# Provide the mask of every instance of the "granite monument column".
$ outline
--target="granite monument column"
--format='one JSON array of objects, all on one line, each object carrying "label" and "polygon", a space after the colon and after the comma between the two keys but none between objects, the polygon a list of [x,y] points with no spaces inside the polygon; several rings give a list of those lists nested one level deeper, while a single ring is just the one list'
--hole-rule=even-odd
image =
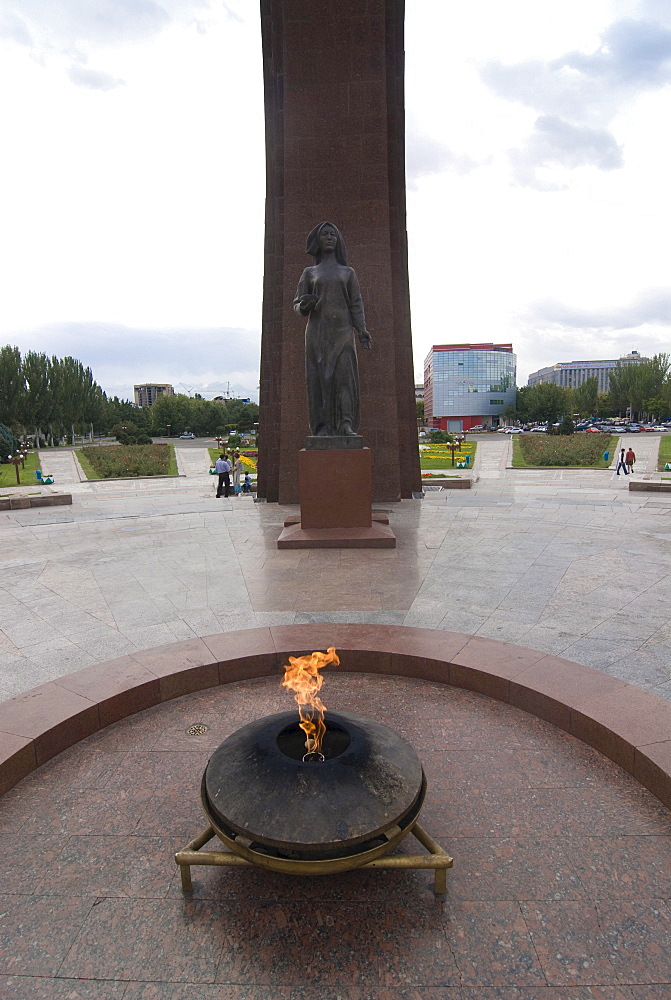
[{"label": "granite monument column", "polygon": [[361,417],[360,431],[373,455],[373,500],[397,500],[421,489],[417,443],[408,282],[405,205],[403,0],[261,0],[265,95],[267,178],[264,289],[260,400],[259,496],[282,503],[298,502],[298,455],[308,431],[304,352],[304,324],[293,312],[296,278],[311,261],[305,255],[305,236],[319,220],[327,219],[346,232],[350,264],[356,269],[366,303],[367,322],[375,342],[375,360],[368,351],[360,353]]}]

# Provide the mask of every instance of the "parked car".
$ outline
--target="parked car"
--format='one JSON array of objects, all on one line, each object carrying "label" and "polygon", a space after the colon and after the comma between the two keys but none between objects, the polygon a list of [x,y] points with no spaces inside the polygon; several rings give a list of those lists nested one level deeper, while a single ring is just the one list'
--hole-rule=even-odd
[{"label": "parked car", "polygon": [[642,431],[641,425],[637,424],[629,424],[623,429],[628,433],[638,433]]},{"label": "parked car", "polygon": [[518,434],[522,433],[522,432],[521,428],[517,427],[509,426],[504,429],[504,432],[508,434]]},{"label": "parked car", "polygon": [[546,433],[547,431],[547,426],[545,425],[538,425],[540,426],[533,427],[530,429],[530,433]]},{"label": "parked car", "polygon": [[475,425],[468,429],[469,430],[465,433],[476,432],[480,432],[485,430],[485,427],[482,425]]}]

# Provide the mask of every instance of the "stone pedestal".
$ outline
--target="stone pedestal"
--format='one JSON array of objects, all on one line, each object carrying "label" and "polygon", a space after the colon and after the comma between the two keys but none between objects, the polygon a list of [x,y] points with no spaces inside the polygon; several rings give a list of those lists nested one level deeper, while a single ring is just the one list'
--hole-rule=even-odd
[{"label": "stone pedestal", "polygon": [[334,548],[395,547],[396,540],[385,515],[374,516],[372,512],[372,475],[370,450],[366,448],[349,449],[301,450],[298,457],[300,517],[288,519],[278,541],[278,548]]}]

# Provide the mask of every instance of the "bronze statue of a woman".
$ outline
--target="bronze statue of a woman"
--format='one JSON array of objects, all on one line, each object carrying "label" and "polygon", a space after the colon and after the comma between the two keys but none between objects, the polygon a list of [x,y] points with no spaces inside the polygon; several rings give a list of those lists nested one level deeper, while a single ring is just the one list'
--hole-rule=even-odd
[{"label": "bronze statue of a woman", "polygon": [[307,391],[311,434],[317,436],[356,436],[360,421],[359,381],[355,331],[363,348],[371,349],[372,339],[366,328],[363,306],[356,273],[347,264],[345,244],[337,226],[324,221],[308,235],[306,251],[315,258],[315,264],[305,269],[300,279],[293,307],[299,315],[308,316],[305,338]]}]

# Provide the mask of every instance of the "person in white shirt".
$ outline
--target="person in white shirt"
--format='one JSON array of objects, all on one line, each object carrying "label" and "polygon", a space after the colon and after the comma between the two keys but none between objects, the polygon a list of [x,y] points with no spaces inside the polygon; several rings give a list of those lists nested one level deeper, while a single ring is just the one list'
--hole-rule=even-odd
[{"label": "person in white shirt", "polygon": [[217,498],[222,497],[222,487],[224,490],[224,497],[228,499],[230,490],[230,476],[231,466],[225,454],[221,454],[215,465],[215,470],[218,475]]}]

